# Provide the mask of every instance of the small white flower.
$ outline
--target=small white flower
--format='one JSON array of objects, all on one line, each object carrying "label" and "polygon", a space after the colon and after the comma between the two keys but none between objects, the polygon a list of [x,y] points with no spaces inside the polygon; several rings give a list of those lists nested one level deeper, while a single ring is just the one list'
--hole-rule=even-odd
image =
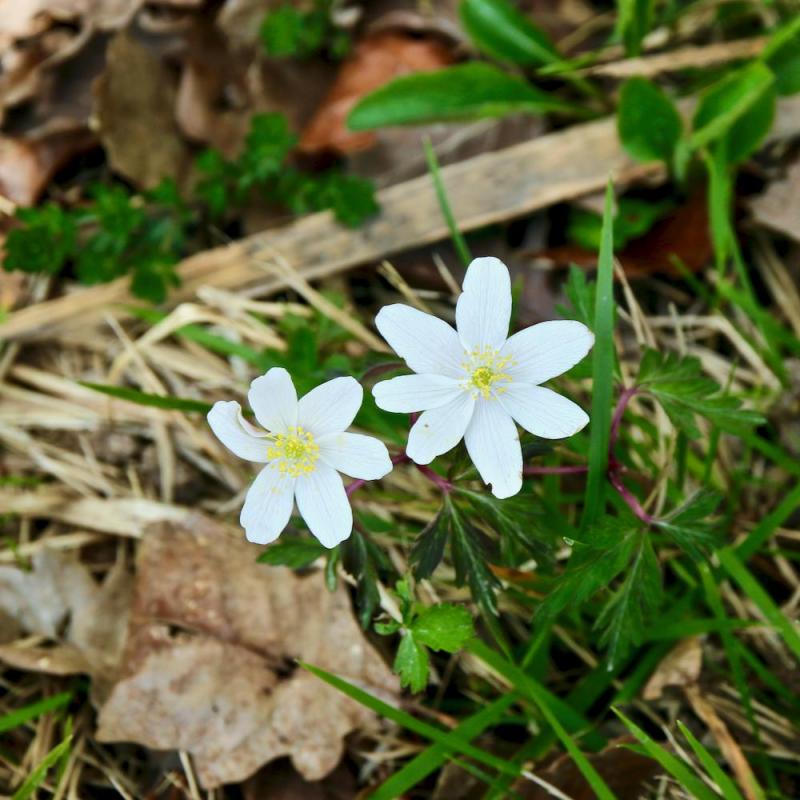
[{"label": "small white flower", "polygon": [[540,385],[568,370],[587,354],[595,340],[591,331],[579,321],[545,321],[508,337],[512,301],[509,271],[497,258],[479,258],[470,263],[456,307],[456,330],[442,320],[400,303],[382,308],[375,321],[382,336],[416,374],[398,377],[376,384],[373,393],[378,407],[391,412],[423,412],[411,429],[406,452],[417,464],[427,464],[456,445],[462,438],[481,477],[499,499],[519,493],[522,482],[522,455],[515,421],[529,432],[547,439],[567,438],[583,428],[590,419],[577,404]]},{"label": "small white flower", "polygon": [[350,536],[353,523],[352,510],[339,472],[363,480],[376,480],[390,473],[392,466],[386,446],[374,437],[346,432],[362,404],[363,388],[353,377],[337,378],[320,385],[299,400],[289,373],[283,368],[274,368],[252,382],[248,397],[257,421],[265,430],[259,429],[243,418],[240,405],[235,401],[218,401],[208,414],[208,422],[219,440],[239,458],[266,464],[248,490],[240,518],[248,540],[260,544],[273,542],[287,525],[296,500],[298,510],[312,533],[325,547],[332,548]]}]

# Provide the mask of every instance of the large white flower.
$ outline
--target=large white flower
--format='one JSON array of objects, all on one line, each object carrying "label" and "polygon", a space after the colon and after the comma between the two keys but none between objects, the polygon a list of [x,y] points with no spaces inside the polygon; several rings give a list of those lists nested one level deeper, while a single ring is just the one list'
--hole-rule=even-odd
[{"label": "large white flower", "polygon": [[427,464],[456,445],[462,438],[481,477],[499,499],[518,494],[522,483],[522,455],[515,421],[529,432],[547,439],[567,438],[588,424],[588,415],[575,403],[540,385],[568,370],[589,352],[595,337],[581,322],[564,320],[539,323],[508,337],[512,301],[509,271],[497,258],[479,258],[470,263],[456,307],[456,330],[442,320],[401,303],[382,308],[375,321],[382,336],[416,374],[398,377],[376,384],[373,393],[378,407],[391,412],[423,412],[411,429],[406,452],[417,464]]},{"label": "large white flower", "polygon": [[351,534],[353,522],[352,511],[339,471],[354,478],[369,480],[382,478],[393,468],[386,446],[374,437],[346,432],[363,401],[363,388],[353,377],[337,378],[320,385],[299,400],[289,373],[283,368],[274,368],[252,382],[248,397],[257,421],[265,430],[259,429],[243,418],[240,405],[235,401],[218,401],[208,414],[208,421],[215,434],[225,446],[240,458],[266,464],[249,489],[240,518],[248,540],[260,544],[275,541],[289,521],[295,501],[299,512],[313,534],[325,547],[332,548]]}]

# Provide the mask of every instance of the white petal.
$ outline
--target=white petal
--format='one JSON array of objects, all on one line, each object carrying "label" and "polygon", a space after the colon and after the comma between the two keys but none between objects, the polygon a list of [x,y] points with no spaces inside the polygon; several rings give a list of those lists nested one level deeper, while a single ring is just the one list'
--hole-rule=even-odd
[{"label": "white petal", "polygon": [[513,382],[507,385],[507,390],[500,397],[500,402],[506,410],[523,428],[540,437],[550,439],[566,438],[580,431],[589,421],[588,415],[574,402],[546,388],[517,382]]},{"label": "white petal", "polygon": [[299,400],[298,409],[298,423],[317,438],[330,433],[342,432],[351,425],[361,405],[363,398],[363,388],[353,377],[340,377],[319,385]]},{"label": "white petal", "polygon": [[251,430],[255,430],[252,426],[244,427],[241,415],[241,405],[235,401],[217,401],[207,415],[208,422],[216,437],[232,452],[239,457],[254,462],[267,462],[268,444],[265,440],[254,435]]},{"label": "white petal", "polygon": [[249,402],[260,425],[272,432],[284,433],[288,428],[297,425],[297,395],[291,378],[288,372],[282,368],[271,368],[266,374],[255,379],[251,384],[248,396]]},{"label": "white petal", "polygon": [[487,257],[473,260],[467,270],[463,285],[463,292],[457,301],[456,320],[459,337],[464,348],[471,351],[476,348],[491,347],[498,349],[503,345],[508,334],[511,311],[511,291],[510,276],[507,268],[499,259]]},{"label": "white petal", "polygon": [[494,399],[477,401],[474,415],[465,435],[465,443],[470,456],[484,482],[491,485],[492,493],[497,497],[503,499],[518,494],[522,485],[522,457],[517,428],[508,412]]},{"label": "white petal", "polygon": [[353,523],[352,511],[340,476],[332,467],[318,463],[314,471],[297,479],[296,498],[299,511],[314,536],[327,548],[332,548],[350,536]]},{"label": "white petal", "polygon": [[502,348],[501,355],[512,357],[512,361],[506,368],[513,379],[535,385],[540,384],[567,371],[585,357],[594,344],[594,335],[583,323],[571,320],[555,320],[537,324],[512,335]]},{"label": "white petal", "polygon": [[382,478],[392,470],[392,465],[387,448],[381,441],[374,437],[352,433],[344,432],[326,435],[317,440],[320,458],[324,463],[336,470],[354,478],[366,480],[376,480]]},{"label": "white petal", "polygon": [[454,378],[432,374],[415,374],[397,377],[377,383],[373,389],[373,395],[379,408],[392,412],[414,412],[439,407],[455,399],[462,389],[458,382]]},{"label": "white petal", "polygon": [[247,493],[240,517],[240,524],[245,528],[247,540],[259,544],[267,544],[276,540],[287,524],[292,514],[295,480],[271,466],[266,466],[256,478]]},{"label": "white petal", "polygon": [[407,455],[417,464],[429,464],[435,457],[444,453],[455,447],[462,438],[473,414],[475,401],[469,392],[463,391],[456,399],[441,407],[423,412],[410,431],[406,451]]},{"label": "white petal", "polygon": [[382,308],[376,317],[376,326],[383,337],[399,356],[404,359],[410,368],[416,373],[439,374],[457,378],[463,374],[464,353],[455,330],[443,320],[403,304],[395,304]]}]

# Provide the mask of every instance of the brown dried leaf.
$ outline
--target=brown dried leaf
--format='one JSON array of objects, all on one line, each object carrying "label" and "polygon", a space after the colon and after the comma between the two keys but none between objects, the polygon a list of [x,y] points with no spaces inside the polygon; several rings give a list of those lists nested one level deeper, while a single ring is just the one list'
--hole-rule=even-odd
[{"label": "brown dried leaf", "polygon": [[[634,742],[633,737],[626,736],[609,744],[603,751],[589,756],[589,760],[619,800],[638,800],[649,795],[645,790],[645,785],[658,775],[661,769],[656,761],[622,746]],[[558,789],[572,800],[594,800],[596,795],[569,755],[564,753],[544,771],[537,771],[537,775]],[[521,779],[514,788],[524,800],[549,800],[553,796],[546,788]]]},{"label": "brown dried leaf", "polygon": [[454,59],[451,49],[439,39],[433,37],[421,38],[395,32],[384,32],[371,35],[361,40],[351,55],[342,65],[336,80],[325,100],[304,131],[299,144],[299,150],[309,154],[329,151],[345,154],[367,149],[376,141],[375,132],[351,132],[346,125],[347,115],[361,97],[377,89],[396,77],[413,72],[437,70],[452,63]]},{"label": "brown dried leaf", "polygon": [[93,676],[93,692],[103,694],[115,672],[124,646],[131,595],[131,578],[123,562],[119,561],[107,574],[102,584],[97,584],[90,574],[88,568],[72,555],[44,548],[34,556],[30,572],[11,566],[0,566],[0,612],[17,623],[21,630],[30,634],[36,634],[56,642],[53,647],[0,645],[0,660],[18,668],[57,675],[87,673]]},{"label": "brown dried leaf", "polygon": [[257,549],[212,521],[196,516],[184,526],[165,525],[149,530],[140,545],[134,607],[123,665],[124,672],[100,713],[98,739],[105,741],[133,741],[157,749],[181,749],[193,754],[200,780],[207,787],[244,780],[266,762],[287,754],[305,779],[317,780],[334,769],[342,754],[344,735],[373,721],[374,715],[304,671],[293,669],[296,658],[308,661],[390,698],[398,691],[395,678],[364,637],[354,619],[345,588],[328,593],[321,572],[300,578],[288,569],[256,564]]},{"label": "brown dried leaf", "polygon": [[684,687],[697,682],[702,669],[702,650],[700,638],[695,636],[681,641],[675,646],[659,664],[647,683],[643,691],[643,699],[648,700],[654,700],[660,698],[665,688],[671,686],[677,686]]},{"label": "brown dried leaf", "polygon": [[789,167],[784,178],[771,183],[765,192],[749,202],[754,219],[759,223],[769,228],[800,242],[800,159]]},{"label": "brown dried leaf", "polygon": [[97,83],[95,93],[95,115],[98,134],[106,150],[112,168],[142,188],[152,188],[166,177],[180,182],[189,167],[189,152],[175,121],[176,86],[170,72],[162,61],[126,33],[117,35],[108,46],[106,57],[106,70]]},{"label": "brown dried leaf", "polygon": [[49,135],[34,139],[0,137],[0,195],[18,205],[27,206],[34,204],[57,171],[62,167],[74,156],[91,148],[95,142],[95,135],[79,126],[69,126],[64,130],[55,132]]}]

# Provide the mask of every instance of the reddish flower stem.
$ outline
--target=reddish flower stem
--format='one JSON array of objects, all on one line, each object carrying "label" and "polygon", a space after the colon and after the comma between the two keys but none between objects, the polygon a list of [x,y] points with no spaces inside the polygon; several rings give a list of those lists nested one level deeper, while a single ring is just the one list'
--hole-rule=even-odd
[{"label": "reddish flower stem", "polygon": [[656,519],[645,510],[633,494],[623,484],[618,470],[609,470],[608,477],[612,485],[637,518],[648,525],[652,524]]},{"label": "reddish flower stem", "polygon": [[639,386],[633,386],[623,390],[618,401],[613,415],[610,429],[609,444],[609,458],[611,459],[613,450],[619,434],[620,425],[625,411],[631,399],[639,392]]},{"label": "reddish flower stem", "polygon": [[444,494],[448,494],[454,489],[454,485],[449,481],[439,475],[426,465],[415,464],[414,466],[429,480],[441,490]]},{"label": "reddish flower stem", "polygon": [[523,466],[523,475],[537,475],[560,474],[586,474],[588,471],[588,466],[584,465],[577,465],[573,466]]}]

